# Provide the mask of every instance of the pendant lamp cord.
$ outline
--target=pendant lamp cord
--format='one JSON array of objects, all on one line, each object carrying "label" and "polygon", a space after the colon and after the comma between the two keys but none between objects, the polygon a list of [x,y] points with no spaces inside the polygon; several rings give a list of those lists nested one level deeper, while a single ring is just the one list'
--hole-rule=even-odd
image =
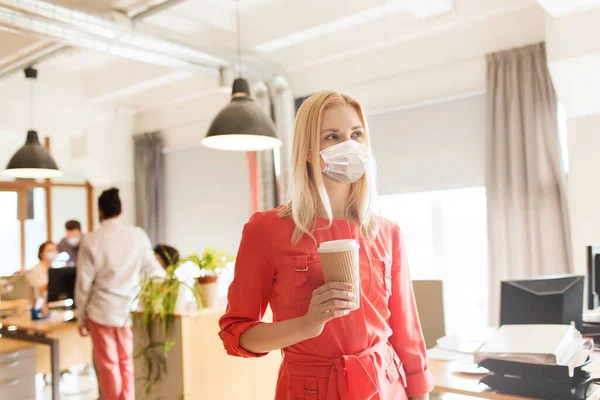
[{"label": "pendant lamp cord", "polygon": [[35,79],[31,78],[29,78],[29,95],[30,115],[30,129],[34,131],[34,85]]},{"label": "pendant lamp cord", "polygon": [[240,0],[235,0],[236,4],[236,21],[237,41],[237,45],[238,67],[238,71],[239,77],[242,77],[242,68],[241,47],[241,36],[240,21],[240,17],[239,4]]}]

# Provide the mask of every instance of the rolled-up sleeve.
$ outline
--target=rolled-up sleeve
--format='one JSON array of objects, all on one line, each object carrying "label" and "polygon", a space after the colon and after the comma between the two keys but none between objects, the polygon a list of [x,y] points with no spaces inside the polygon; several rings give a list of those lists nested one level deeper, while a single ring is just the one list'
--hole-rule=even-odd
[{"label": "rolled-up sleeve", "polygon": [[391,326],[394,334],[390,337],[390,342],[401,359],[406,375],[407,386],[406,390],[408,397],[414,397],[431,392],[434,387],[433,377],[428,369],[426,348],[417,310],[411,278],[404,245],[399,228],[395,227],[393,238],[392,291],[389,305],[391,313]]},{"label": "rolled-up sleeve", "polygon": [[228,295],[228,303],[226,311],[219,321],[220,329],[219,335],[228,354],[246,358],[263,356],[268,353],[255,354],[244,349],[240,346],[240,336],[247,330],[261,323],[269,301],[274,274],[269,238],[268,226],[262,221],[261,214],[255,214],[245,226],[243,232],[242,237],[235,264],[234,278],[229,288]]}]

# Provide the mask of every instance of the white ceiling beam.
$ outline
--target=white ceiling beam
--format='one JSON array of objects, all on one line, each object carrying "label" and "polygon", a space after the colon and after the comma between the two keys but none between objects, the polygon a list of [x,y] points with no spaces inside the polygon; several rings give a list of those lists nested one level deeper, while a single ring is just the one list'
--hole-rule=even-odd
[{"label": "white ceiling beam", "polygon": [[258,53],[270,53],[288,47],[292,46],[333,33],[351,28],[355,26],[379,20],[385,15],[402,10],[402,4],[399,2],[389,2],[332,20],[325,23],[313,26],[260,44],[254,47],[253,50]]},{"label": "white ceiling beam", "polygon": [[425,1],[421,0],[387,0],[391,3],[395,3],[400,4],[403,10],[417,17],[424,19],[433,17],[452,12],[455,10],[455,0],[429,0]]},{"label": "white ceiling beam", "polygon": [[[330,22],[348,17],[378,7],[388,5],[387,0],[345,0],[342,7],[339,1],[304,0],[302,1],[282,1],[266,6],[249,9],[242,14],[240,20],[242,36],[242,43],[244,48],[255,48],[267,47],[267,43],[289,36],[293,38],[300,32],[307,31],[323,25],[327,26]],[[309,10],[319,10],[313,13]]]},{"label": "white ceiling beam", "polygon": [[83,75],[85,93],[90,103],[100,103],[112,101],[139,93],[150,88],[166,84],[174,81],[188,78],[193,75],[187,71],[177,71],[154,65],[124,59],[105,67]]},{"label": "white ceiling beam", "polygon": [[219,71],[208,70],[204,73],[194,74],[184,71],[165,70],[151,65],[141,64],[137,65],[125,60],[99,70],[84,75],[84,82],[88,103],[92,104],[113,103],[134,106],[137,112],[141,112],[162,107],[178,104],[215,93],[229,93],[231,89],[230,82],[225,82],[221,88]]},{"label": "white ceiling beam", "polygon": [[591,9],[600,7],[600,0],[537,0],[541,7],[549,14],[554,17],[559,17]]},{"label": "white ceiling beam", "polygon": [[365,4],[373,3],[370,7],[358,10],[354,12],[338,16],[323,23],[313,25],[297,31],[254,46],[252,49],[258,53],[270,53],[283,48],[295,45],[333,33],[349,29],[356,26],[374,22],[381,21],[384,16],[402,11],[423,19],[450,13],[454,11],[454,0],[386,0],[380,3],[365,2]]},{"label": "white ceiling beam", "polygon": [[218,75],[207,75],[199,76],[172,82],[169,84],[158,86],[146,91],[139,93],[135,96],[122,99],[122,103],[135,104],[138,112],[143,112],[160,108],[173,106],[216,94],[231,93],[231,86],[219,86]]}]

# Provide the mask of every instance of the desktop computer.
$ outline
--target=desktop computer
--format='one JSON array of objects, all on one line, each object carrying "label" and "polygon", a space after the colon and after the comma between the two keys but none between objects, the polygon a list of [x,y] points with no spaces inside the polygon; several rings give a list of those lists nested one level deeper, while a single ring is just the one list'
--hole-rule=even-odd
[{"label": "desktop computer", "polygon": [[74,296],[76,276],[76,267],[63,267],[61,268],[52,268],[49,270],[48,281],[48,301],[50,302],[70,299],[74,301]]},{"label": "desktop computer", "polygon": [[577,329],[581,331],[582,327],[582,321],[584,290],[584,276],[556,276],[514,281],[502,281],[501,286],[501,301],[500,324],[569,324],[574,323]]}]

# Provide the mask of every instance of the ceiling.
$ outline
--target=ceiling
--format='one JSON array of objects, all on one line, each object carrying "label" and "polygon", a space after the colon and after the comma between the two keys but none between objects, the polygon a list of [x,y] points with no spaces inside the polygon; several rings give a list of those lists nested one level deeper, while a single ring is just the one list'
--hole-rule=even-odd
[{"label": "ceiling", "polygon": [[[253,61],[271,71],[282,71],[290,77],[324,63],[340,63],[362,54],[370,54],[376,49],[383,51],[388,48],[470,24],[489,17],[536,5],[536,0],[269,0],[239,0],[242,51],[248,63]],[[116,11],[126,13],[147,6],[165,3],[162,8],[142,19],[136,20],[136,26],[142,30],[211,54],[224,55],[234,60],[236,39],[236,4],[234,0],[175,0],[170,2],[141,0],[51,0],[52,3],[111,19]],[[167,85],[191,86],[200,91],[204,88],[209,91],[219,89],[219,75],[214,71],[197,72],[192,76],[167,68],[124,59],[117,56],[82,48],[58,46],[62,51],[50,53],[38,66],[65,70],[78,74],[88,82],[90,102],[121,99],[130,106],[152,107],[144,91]],[[0,80],[3,69],[14,65],[15,59],[35,60],[36,51],[55,42],[42,36],[30,37],[0,29]],[[131,79],[117,79],[118,85],[111,84],[109,89],[97,88],[106,85],[97,83],[113,77],[124,70],[137,72],[128,74]]]}]

